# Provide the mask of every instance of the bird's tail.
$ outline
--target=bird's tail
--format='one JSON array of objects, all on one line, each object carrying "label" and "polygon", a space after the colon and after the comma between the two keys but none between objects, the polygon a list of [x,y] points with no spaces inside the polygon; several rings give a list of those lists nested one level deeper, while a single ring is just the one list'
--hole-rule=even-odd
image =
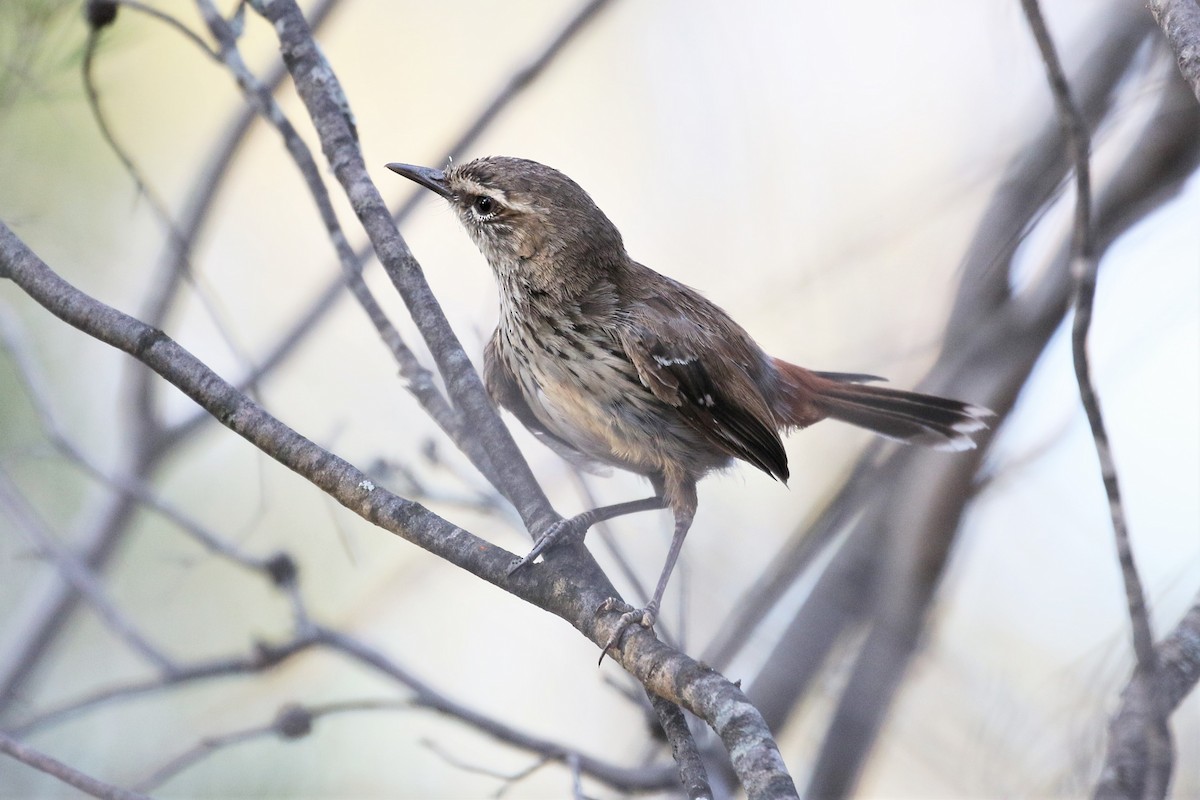
[{"label": "bird's tail", "polygon": [[883,379],[871,375],[840,373],[814,372],[775,358],[774,362],[783,382],[774,411],[785,427],[804,427],[823,418],[831,418],[864,428],[891,439],[930,446],[939,449],[957,451],[973,449],[976,445],[971,435],[988,427],[985,420],[994,414],[986,408],[936,396],[881,387],[867,384]]}]

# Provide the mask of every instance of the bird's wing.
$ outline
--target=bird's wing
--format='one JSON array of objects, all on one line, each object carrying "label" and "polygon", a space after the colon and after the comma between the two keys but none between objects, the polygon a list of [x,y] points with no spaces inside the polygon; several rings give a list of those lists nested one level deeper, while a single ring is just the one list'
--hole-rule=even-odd
[{"label": "bird's wing", "polygon": [[[661,295],[644,297],[626,311],[626,322],[620,334],[622,347],[637,370],[641,382],[659,399],[677,409],[685,420],[715,446],[785,482],[788,476],[787,458],[772,413],[749,370],[762,367],[752,362],[764,358],[747,335],[718,308],[681,285],[688,293],[682,304],[673,305]],[[672,301],[679,302],[682,296],[673,291]],[[697,322],[698,313],[705,321]],[[699,299],[701,307],[693,305]]]},{"label": "bird's wing", "polygon": [[503,359],[497,356],[497,341],[494,334],[485,347],[483,378],[486,390],[496,405],[510,412],[538,439],[567,461],[582,469],[602,475],[607,471],[606,467],[548,429],[538,418],[526,400],[515,377]]}]

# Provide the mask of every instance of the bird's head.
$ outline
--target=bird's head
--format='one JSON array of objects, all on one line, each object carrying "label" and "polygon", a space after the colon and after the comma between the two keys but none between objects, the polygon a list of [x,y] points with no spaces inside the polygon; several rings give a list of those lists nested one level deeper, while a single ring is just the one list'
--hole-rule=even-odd
[{"label": "bird's head", "polygon": [[581,187],[560,171],[530,160],[493,156],[453,165],[444,170],[398,163],[386,164],[389,169],[437,193],[449,201],[466,230],[500,278],[516,278],[542,288],[588,279],[603,271],[618,269],[627,258],[619,232]]}]

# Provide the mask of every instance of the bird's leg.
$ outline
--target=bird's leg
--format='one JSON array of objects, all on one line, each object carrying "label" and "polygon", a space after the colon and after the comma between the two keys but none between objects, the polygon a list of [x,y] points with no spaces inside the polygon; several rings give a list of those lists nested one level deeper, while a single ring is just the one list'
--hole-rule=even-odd
[{"label": "bird's leg", "polygon": [[623,611],[617,623],[617,627],[604,646],[601,657],[610,649],[618,645],[626,629],[637,622],[647,629],[654,625],[667,584],[677,562],[684,541],[693,521],[697,506],[695,479],[684,477],[674,481],[667,479],[667,490],[663,493],[674,513],[675,523],[673,534],[666,560],[650,602],[643,609],[637,609],[616,598],[609,598],[601,606],[598,612]]},{"label": "bird's leg", "polygon": [[643,511],[666,508],[666,499],[659,493],[653,497],[595,508],[568,519],[560,520],[552,525],[539,537],[531,551],[523,558],[513,562],[508,571],[509,576],[522,567],[532,562],[548,548],[561,540],[583,535],[594,524],[620,516]]}]

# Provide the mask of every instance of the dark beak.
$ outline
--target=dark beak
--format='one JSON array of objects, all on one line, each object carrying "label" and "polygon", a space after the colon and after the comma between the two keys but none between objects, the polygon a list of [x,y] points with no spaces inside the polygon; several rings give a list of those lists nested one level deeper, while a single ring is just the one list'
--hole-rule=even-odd
[{"label": "dark beak", "polygon": [[400,163],[389,163],[385,166],[394,172],[407,178],[447,199],[452,199],[453,197],[446,184],[444,171],[437,169]]}]

